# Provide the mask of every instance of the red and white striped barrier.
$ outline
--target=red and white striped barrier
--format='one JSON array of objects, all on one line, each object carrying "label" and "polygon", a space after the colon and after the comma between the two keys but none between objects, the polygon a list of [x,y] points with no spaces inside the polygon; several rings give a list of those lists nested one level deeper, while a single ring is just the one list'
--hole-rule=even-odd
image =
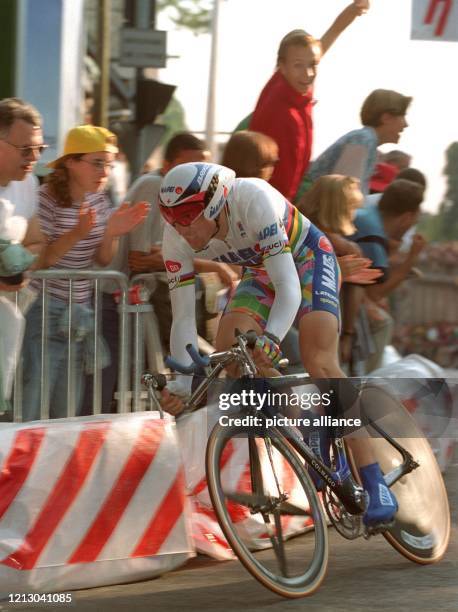
[{"label": "red and white striped barrier", "polygon": [[193,548],[187,529],[184,481],[174,422],[169,418],[161,422],[152,412],[125,415],[103,415],[95,417],[36,422],[25,424],[5,424],[0,429],[0,591],[35,590],[62,590],[112,584],[150,578],[175,568],[192,556]]},{"label": "red and white striped barrier", "polygon": [[[205,474],[205,452],[208,433],[220,413],[215,406],[209,406],[179,420],[177,426],[183,460],[187,490],[191,500],[192,516],[191,526],[194,543],[198,552],[206,554],[218,560],[234,559],[232,551],[224,537],[211,504]],[[241,493],[250,491],[250,476],[247,439],[232,439],[226,446],[221,459],[221,477],[224,490]],[[227,502],[232,521],[237,525],[239,533],[250,549],[261,549],[270,547],[271,543],[267,533],[265,524],[260,515],[252,515],[247,507],[233,502]],[[280,483],[290,494],[289,501],[305,510],[304,504],[306,500],[294,474],[289,466],[274,449],[274,458]],[[282,516],[283,533],[287,537],[306,531],[314,525],[311,517]],[[269,457],[261,455],[261,462],[269,462]],[[271,482],[272,492],[276,492],[275,483]],[[272,473],[268,468],[267,474]]]}]

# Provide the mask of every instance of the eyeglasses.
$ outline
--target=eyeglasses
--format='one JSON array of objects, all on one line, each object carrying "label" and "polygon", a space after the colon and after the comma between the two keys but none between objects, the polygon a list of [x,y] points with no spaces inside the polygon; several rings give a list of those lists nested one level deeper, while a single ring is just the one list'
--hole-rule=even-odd
[{"label": "eyeglasses", "polygon": [[172,207],[168,207],[161,204],[159,207],[161,213],[164,218],[170,225],[174,226],[177,224],[188,227],[198,220],[198,219],[203,213],[206,205],[202,202],[188,202]]},{"label": "eyeglasses", "polygon": [[92,161],[83,159],[79,159],[79,161],[84,162],[92,166],[98,171],[105,171],[106,169],[111,170],[114,168],[114,164],[110,162],[105,162],[101,160],[94,160]]},{"label": "eyeglasses", "polygon": [[12,143],[4,139],[0,139],[2,141],[18,150],[23,158],[28,158],[33,152],[37,151],[40,156],[46,149],[50,146],[45,144],[35,145],[27,145],[19,146]]}]

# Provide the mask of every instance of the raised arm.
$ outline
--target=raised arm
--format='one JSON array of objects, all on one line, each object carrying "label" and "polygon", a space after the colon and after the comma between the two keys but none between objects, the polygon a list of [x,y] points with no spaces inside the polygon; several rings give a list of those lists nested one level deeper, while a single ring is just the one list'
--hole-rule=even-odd
[{"label": "raised arm", "polygon": [[338,16],[330,27],[321,38],[322,55],[324,55],[329,49],[335,41],[350,24],[354,21],[356,17],[364,13],[368,10],[370,4],[369,0],[354,0],[351,4],[346,7]]}]

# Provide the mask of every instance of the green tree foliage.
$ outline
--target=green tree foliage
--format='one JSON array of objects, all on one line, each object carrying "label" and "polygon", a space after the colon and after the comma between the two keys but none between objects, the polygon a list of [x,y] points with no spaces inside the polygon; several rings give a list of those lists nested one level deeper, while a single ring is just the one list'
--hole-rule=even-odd
[{"label": "green tree foliage", "polygon": [[158,10],[167,10],[171,20],[179,27],[187,28],[191,30],[196,34],[206,33],[210,31],[211,17],[211,10],[212,4],[211,0],[157,0],[157,6]]},{"label": "green tree foliage", "polygon": [[441,238],[444,240],[458,240],[458,142],[454,142],[448,148],[446,152],[446,164],[444,172],[447,178],[447,189],[445,199],[442,203],[440,209],[439,214],[441,218],[440,228]]}]

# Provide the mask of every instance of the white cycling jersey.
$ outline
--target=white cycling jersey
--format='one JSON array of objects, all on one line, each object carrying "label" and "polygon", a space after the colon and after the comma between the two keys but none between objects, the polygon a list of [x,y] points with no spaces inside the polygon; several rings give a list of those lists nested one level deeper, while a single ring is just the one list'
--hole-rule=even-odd
[{"label": "white cycling jersey", "polygon": [[308,248],[307,239],[311,223],[275,189],[264,180],[252,178],[240,178],[235,181],[227,200],[226,208],[228,216],[229,230],[224,240],[212,239],[206,247],[195,252],[170,224],[166,224],[163,239],[163,255],[169,281],[173,318],[171,337],[171,352],[173,357],[185,365],[192,362],[184,347],[189,343],[197,346],[197,336],[195,316],[194,258],[213,260],[248,267],[264,267],[270,278],[275,290],[275,297],[265,329],[282,340],[293,323],[301,301],[301,286],[293,258]]}]

